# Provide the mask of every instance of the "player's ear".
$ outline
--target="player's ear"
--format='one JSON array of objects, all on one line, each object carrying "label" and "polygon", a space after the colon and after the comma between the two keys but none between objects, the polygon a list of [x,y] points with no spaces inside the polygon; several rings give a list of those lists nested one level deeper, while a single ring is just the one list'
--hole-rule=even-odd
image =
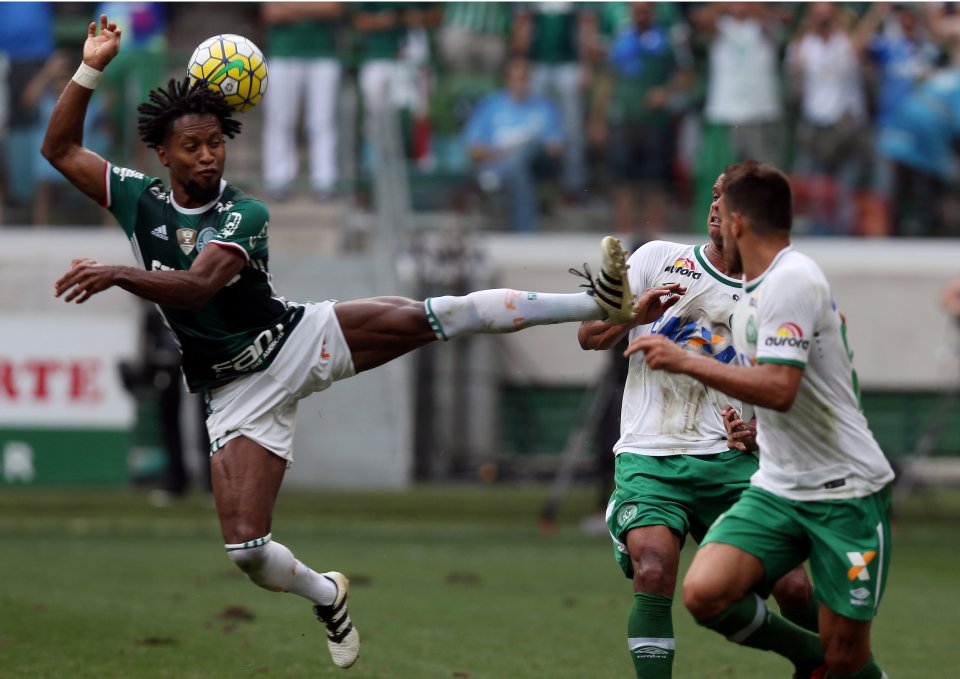
[{"label": "player's ear", "polygon": [[736,212],[731,213],[732,227],[732,234],[737,240],[742,236],[745,225],[745,219],[742,213]]},{"label": "player's ear", "polygon": [[169,167],[169,161],[167,157],[167,153],[166,148],[162,145],[157,145],[155,148],[157,155],[159,161],[163,167]]}]

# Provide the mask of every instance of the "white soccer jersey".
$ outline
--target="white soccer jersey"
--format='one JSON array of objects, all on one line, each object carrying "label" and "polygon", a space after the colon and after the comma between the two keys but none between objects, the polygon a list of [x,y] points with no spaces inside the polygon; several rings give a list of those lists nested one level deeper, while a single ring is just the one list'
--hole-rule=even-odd
[{"label": "white soccer jersey", "polygon": [[745,283],[744,293],[733,314],[734,341],[741,364],[778,363],[804,368],[794,404],[786,413],[757,407],[760,466],[751,483],[787,499],[807,501],[861,497],[880,491],[895,475],[869,429],[859,404],[859,389],[844,326],[825,275],[812,260],[788,247],[781,251],[761,276]]},{"label": "white soccer jersey", "polygon": [[[742,413],[744,405],[686,375],[650,370],[640,353],[631,356],[623,397],[621,417],[621,436],[614,449],[616,454],[629,453],[657,456],[684,454],[714,454],[728,450],[726,433],[720,413],[722,407],[729,402]],[[704,245],[694,246],[654,240],[639,248],[630,258],[628,275],[632,290],[638,295],[651,286],[677,282],[687,288],[686,294],[656,322],[631,329],[630,339],[649,334],[662,334],[689,351],[710,356],[726,363],[732,362],[736,355],[732,345],[730,318],[737,300],[742,293],[741,282],[723,274],[711,265],[703,251]],[[748,407],[746,418],[752,417],[752,408]]]}]

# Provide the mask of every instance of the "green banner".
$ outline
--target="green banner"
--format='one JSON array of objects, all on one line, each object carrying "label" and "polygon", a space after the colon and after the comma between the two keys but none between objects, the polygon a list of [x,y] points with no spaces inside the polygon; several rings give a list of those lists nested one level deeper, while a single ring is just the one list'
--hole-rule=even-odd
[{"label": "green banner", "polygon": [[0,433],[0,486],[118,486],[127,484],[127,453],[130,443],[130,433],[124,430],[84,429],[33,429],[1,428]]}]

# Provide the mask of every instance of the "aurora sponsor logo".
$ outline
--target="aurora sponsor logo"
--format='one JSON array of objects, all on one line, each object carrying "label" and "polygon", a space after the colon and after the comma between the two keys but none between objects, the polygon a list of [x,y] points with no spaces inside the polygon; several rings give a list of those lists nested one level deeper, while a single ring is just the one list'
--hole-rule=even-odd
[{"label": "aurora sponsor logo", "polygon": [[701,278],[702,273],[696,271],[696,264],[691,258],[678,258],[672,265],[668,265],[664,270],[666,272],[678,274],[681,276],[686,276],[697,280]]},{"label": "aurora sponsor logo", "polygon": [[787,322],[780,325],[777,329],[774,336],[765,338],[765,346],[778,346],[799,347],[804,349],[808,349],[810,345],[809,340],[804,339],[801,328],[796,324],[791,322]]}]

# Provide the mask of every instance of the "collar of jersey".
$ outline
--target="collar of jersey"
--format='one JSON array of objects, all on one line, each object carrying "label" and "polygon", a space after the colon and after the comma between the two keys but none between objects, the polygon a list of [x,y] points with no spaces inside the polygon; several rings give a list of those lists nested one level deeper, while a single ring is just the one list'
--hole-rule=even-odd
[{"label": "collar of jersey", "polygon": [[714,267],[710,262],[704,251],[706,244],[701,244],[694,247],[694,253],[696,258],[704,269],[713,277],[722,283],[737,288],[742,288],[742,282],[724,274]]},{"label": "collar of jersey", "polygon": [[792,245],[789,245],[779,251],[765,271],[757,278],[751,281],[746,281],[744,285],[745,291],[749,293],[754,291],[758,287],[765,277],[779,262],[788,252],[792,251]]},{"label": "collar of jersey", "polygon": [[195,208],[186,208],[178,205],[174,198],[172,188],[170,192],[170,201],[175,210],[182,214],[191,215],[196,215],[204,213],[216,204],[220,199],[228,183],[221,177],[219,194],[209,202],[203,206]]}]

